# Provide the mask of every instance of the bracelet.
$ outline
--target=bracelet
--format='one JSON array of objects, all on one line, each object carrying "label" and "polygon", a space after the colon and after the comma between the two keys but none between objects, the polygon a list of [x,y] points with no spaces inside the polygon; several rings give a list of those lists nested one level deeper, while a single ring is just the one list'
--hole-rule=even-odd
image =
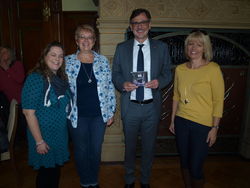
[{"label": "bracelet", "polygon": [[212,126],[212,128],[220,129],[219,128],[218,124],[217,126]]},{"label": "bracelet", "polygon": [[36,146],[38,146],[46,142],[43,141],[45,140],[41,140],[41,141],[36,143]]}]

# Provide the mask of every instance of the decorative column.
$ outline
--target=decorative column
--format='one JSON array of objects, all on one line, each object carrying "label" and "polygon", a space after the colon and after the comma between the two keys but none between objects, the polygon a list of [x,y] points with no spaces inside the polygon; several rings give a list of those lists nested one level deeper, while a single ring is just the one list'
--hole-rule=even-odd
[{"label": "decorative column", "polygon": [[[125,33],[128,26],[128,17],[124,15],[124,8],[126,4],[126,1],[113,1],[101,0],[99,3],[99,15],[100,17],[98,21],[98,26],[100,34],[100,50],[101,54],[105,55],[109,60],[112,67],[112,61],[115,50],[117,44],[125,40]],[[107,128],[103,145],[102,156],[102,161],[124,161],[124,138],[123,133],[122,122],[120,116],[120,95],[117,91],[116,95],[117,97],[117,104],[115,118],[114,123],[111,127]]]}]

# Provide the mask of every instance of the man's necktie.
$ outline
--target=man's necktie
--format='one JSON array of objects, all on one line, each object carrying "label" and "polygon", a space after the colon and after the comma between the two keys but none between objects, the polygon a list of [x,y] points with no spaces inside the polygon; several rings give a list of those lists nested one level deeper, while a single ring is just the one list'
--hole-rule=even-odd
[{"label": "man's necktie", "polygon": [[[145,44],[140,44],[138,45],[139,47],[138,55],[137,64],[137,71],[144,71],[144,58],[142,50],[142,48],[144,45]],[[139,86],[136,90],[136,100],[139,101],[143,101],[144,99],[144,86]]]}]

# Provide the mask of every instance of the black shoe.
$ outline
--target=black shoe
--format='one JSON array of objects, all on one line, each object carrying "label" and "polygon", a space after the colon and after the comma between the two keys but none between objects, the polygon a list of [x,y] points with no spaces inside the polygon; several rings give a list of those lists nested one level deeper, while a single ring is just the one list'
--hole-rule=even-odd
[{"label": "black shoe", "polygon": [[149,184],[145,184],[141,183],[141,188],[150,188],[150,185]]},{"label": "black shoe", "polygon": [[134,188],[135,184],[136,183],[132,183],[130,184],[125,184],[125,187],[123,188]]}]

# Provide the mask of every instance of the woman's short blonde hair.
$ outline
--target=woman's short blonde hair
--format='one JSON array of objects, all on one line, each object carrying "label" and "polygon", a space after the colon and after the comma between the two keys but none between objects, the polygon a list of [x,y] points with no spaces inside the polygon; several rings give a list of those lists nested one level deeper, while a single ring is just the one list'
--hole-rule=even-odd
[{"label": "woman's short blonde hair", "polygon": [[93,34],[92,35],[95,42],[96,38],[95,30],[91,25],[85,24],[84,24],[77,26],[77,27],[75,31],[75,40],[77,40],[79,38],[80,32],[84,30],[89,32]]},{"label": "woman's short blonde hair", "polygon": [[204,48],[203,59],[206,59],[204,60],[208,61],[212,60],[213,57],[212,46],[210,38],[208,34],[204,32],[198,30],[194,32],[191,32],[187,37],[185,41],[185,55],[188,60],[189,58],[187,51],[187,47],[189,42],[192,41],[198,41],[202,43]]}]

